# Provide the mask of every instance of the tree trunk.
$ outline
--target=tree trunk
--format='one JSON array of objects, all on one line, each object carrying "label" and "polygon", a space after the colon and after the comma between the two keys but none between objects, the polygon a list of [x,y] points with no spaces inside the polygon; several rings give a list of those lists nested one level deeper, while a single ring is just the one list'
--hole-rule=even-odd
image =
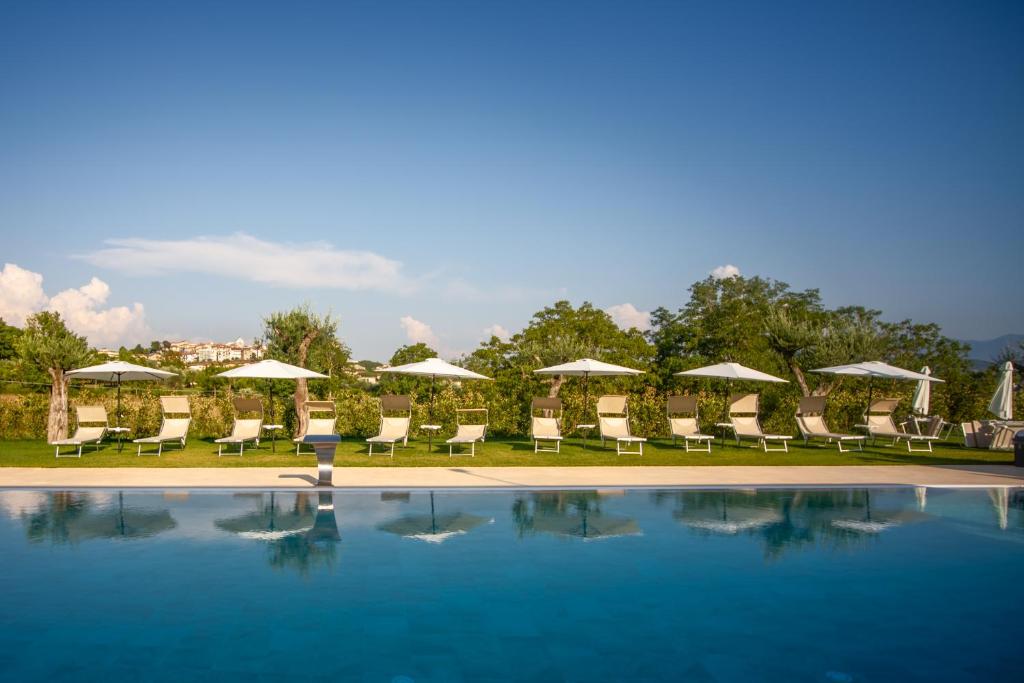
[{"label": "tree trunk", "polygon": [[[303,408],[304,404],[309,398],[307,379],[297,379],[294,396],[294,403],[297,416],[297,431],[295,437],[305,433],[308,425],[308,416]],[[309,349],[319,332],[315,330],[309,330],[304,334],[299,346],[297,353],[298,366],[305,368]]]},{"label": "tree trunk", "polygon": [[558,396],[561,387],[564,382],[564,377],[560,375],[556,375],[553,379],[549,388],[548,398],[554,398]]},{"label": "tree trunk", "polygon": [[790,360],[788,364],[796,379],[802,393],[803,398],[811,395],[811,392],[808,386],[805,375],[800,367],[794,360]]},{"label": "tree trunk", "polygon": [[47,427],[47,436],[49,442],[67,439],[68,427],[68,386],[69,382],[62,369],[51,369],[49,373],[51,377],[51,386]]}]

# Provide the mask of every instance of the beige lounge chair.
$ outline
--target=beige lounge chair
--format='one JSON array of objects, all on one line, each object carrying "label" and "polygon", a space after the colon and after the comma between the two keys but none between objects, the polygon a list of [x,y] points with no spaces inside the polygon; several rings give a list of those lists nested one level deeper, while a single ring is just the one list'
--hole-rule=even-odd
[{"label": "beige lounge chair", "polygon": [[[893,419],[892,414],[899,403],[899,399],[887,398],[873,400],[869,407],[864,424],[857,426],[867,430],[873,444],[880,438],[885,439],[892,439],[891,445],[895,445],[901,441],[905,442],[909,452],[933,452],[932,443],[938,440],[938,436],[931,436],[909,433],[897,426]],[[914,444],[923,444],[927,448],[914,448]]]},{"label": "beige lounge chair", "polygon": [[[261,400],[257,398],[235,398],[232,403],[236,414],[232,431],[229,436],[214,440],[218,445],[218,457],[222,455],[223,444],[236,444],[240,447],[239,456],[243,455],[245,442],[253,442],[254,446],[258,448],[263,422],[263,408]],[[239,417],[246,414],[253,416],[245,418]]]},{"label": "beige lounge chair", "polygon": [[[729,420],[732,425],[737,445],[744,439],[757,441],[763,448],[765,452],[788,452],[788,441],[792,439],[792,435],[765,434],[758,420],[759,406],[759,394],[738,394],[730,397],[729,408]],[[769,441],[781,445],[781,447],[769,448]]]},{"label": "beige lounge chair", "polygon": [[[675,446],[678,439],[683,439],[686,451],[698,451],[710,453],[713,436],[700,433],[697,400],[695,396],[684,396],[674,395],[667,398],[666,412],[673,443]],[[691,443],[696,443],[695,447],[691,448]]]},{"label": "beige lounge chair", "polygon": [[449,446],[449,457],[453,457],[453,450],[454,446],[470,445],[471,449],[470,453],[471,457],[475,457],[475,443],[483,443],[486,438],[486,432],[488,424],[488,408],[472,408],[470,409],[456,409],[456,415],[457,427],[456,434],[445,441]]},{"label": "beige lounge chair", "polygon": [[[336,409],[333,401],[306,401],[303,406],[307,419],[306,431],[292,440],[296,443],[296,455],[300,454],[301,446],[306,436],[313,436],[334,435],[336,423]],[[313,417],[314,413],[321,417]]]},{"label": "beige lounge chair", "polygon": [[[643,445],[647,438],[633,436],[630,429],[627,396],[606,395],[599,398],[597,404],[598,424],[602,446],[606,440],[615,440],[617,455],[630,454],[643,455]],[[629,450],[635,445],[639,450]]]},{"label": "beige lounge chair", "polygon": [[839,452],[848,452],[853,449],[844,448],[844,443],[856,445],[858,451],[863,451],[863,443],[867,438],[862,435],[856,435],[834,432],[829,429],[824,419],[826,400],[824,396],[801,397],[796,415],[796,421],[801,435],[806,446],[811,440],[819,440],[836,444]]},{"label": "beige lounge chair", "polygon": [[[55,457],[77,457],[81,458],[83,446],[87,444],[95,444],[97,452],[102,440],[105,436],[109,427],[107,415],[105,409],[102,405],[89,405],[85,406],[76,406],[76,418],[77,422],[75,432],[71,437],[49,443],[55,447]],[[77,455],[71,454],[61,454],[59,449],[63,446],[77,447]]]},{"label": "beige lounge chair", "polygon": [[141,456],[142,447],[146,444],[156,444],[158,448],[156,455],[161,456],[163,444],[177,442],[184,449],[191,420],[190,407],[188,397],[184,396],[165,396],[160,398],[162,410],[162,421],[159,432],[156,436],[134,439],[133,443],[138,444],[138,451],[137,456]]},{"label": "beige lounge chair", "polygon": [[995,421],[973,421],[962,423],[961,427],[964,435],[965,446],[969,448],[984,448],[992,450],[1013,450],[1013,438],[1016,433],[1017,429]]},{"label": "beige lounge chair", "polygon": [[[560,427],[562,416],[562,403],[559,398],[535,397],[531,402],[531,427],[530,434],[535,444],[535,452],[560,452],[560,444],[563,438],[561,434]],[[550,448],[552,443],[555,448]],[[542,447],[546,443],[548,447]]]},{"label": "beige lounge chair", "polygon": [[399,441],[403,442],[403,446],[407,446],[412,413],[412,403],[410,397],[406,395],[388,395],[380,397],[380,406],[381,420],[379,434],[366,439],[369,446],[369,456],[373,456],[373,444],[390,444],[390,458],[394,456],[395,445]]}]

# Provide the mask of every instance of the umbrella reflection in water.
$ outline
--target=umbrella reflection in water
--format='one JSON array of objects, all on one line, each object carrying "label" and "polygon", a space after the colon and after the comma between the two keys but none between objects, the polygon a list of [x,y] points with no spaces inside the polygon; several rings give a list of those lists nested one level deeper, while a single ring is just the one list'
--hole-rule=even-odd
[{"label": "umbrella reflection in water", "polygon": [[27,531],[30,540],[39,541],[48,539],[54,543],[76,543],[83,540],[104,538],[111,539],[133,539],[149,537],[176,527],[176,523],[168,510],[154,510],[125,504],[123,491],[117,494],[116,506],[97,507],[96,502],[90,495],[66,492],[51,493],[45,506],[26,517]]},{"label": "umbrella reflection in water", "polygon": [[604,514],[600,507],[602,494],[595,491],[571,491],[567,492],[540,492],[516,499],[513,508],[513,519],[521,535],[528,533],[546,533],[560,536],[580,538],[586,541],[607,538],[643,535],[637,521],[631,518]]},{"label": "umbrella reflection in water", "polygon": [[769,506],[757,504],[757,492],[723,491],[715,493],[695,492],[681,510],[675,512],[674,517],[685,525],[695,530],[730,535],[751,531],[782,521],[782,516],[779,511]]},{"label": "umbrella reflection in water", "polygon": [[436,544],[442,543],[456,536],[464,535],[469,531],[485,523],[490,524],[495,520],[460,512],[437,515],[434,492],[430,492],[430,515],[407,515],[392,521],[379,525],[378,529],[404,537]]}]

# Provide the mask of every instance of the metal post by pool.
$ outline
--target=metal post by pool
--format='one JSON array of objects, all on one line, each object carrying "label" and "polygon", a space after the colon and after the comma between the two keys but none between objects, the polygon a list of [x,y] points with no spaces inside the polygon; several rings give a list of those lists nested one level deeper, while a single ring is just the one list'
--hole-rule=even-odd
[{"label": "metal post by pool", "polygon": [[306,435],[302,442],[311,444],[315,449],[318,467],[318,480],[316,486],[321,487],[328,487],[333,486],[333,468],[337,444],[340,442],[340,436],[334,434],[330,435]]}]

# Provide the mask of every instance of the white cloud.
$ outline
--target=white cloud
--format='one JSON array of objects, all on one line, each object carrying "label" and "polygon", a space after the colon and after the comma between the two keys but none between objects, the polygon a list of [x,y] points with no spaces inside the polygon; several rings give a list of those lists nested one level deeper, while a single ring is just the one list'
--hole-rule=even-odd
[{"label": "white cloud", "polygon": [[43,276],[8,262],[0,273],[0,316],[10,323],[21,327],[29,315],[44,310],[59,312],[70,330],[85,336],[95,346],[133,345],[145,341],[153,335],[146,322],[144,307],[140,302],[130,306],[102,307],[110,296],[110,288],[106,283],[95,277],[81,287],[64,290],[51,297],[47,296],[43,288]]},{"label": "white cloud", "polygon": [[506,341],[510,338],[511,334],[508,329],[499,324],[496,323],[482,330],[484,337],[484,341],[489,341],[493,335],[493,337],[497,337],[503,341]]},{"label": "white cloud", "polygon": [[649,330],[651,326],[650,323],[651,313],[638,310],[631,302],[610,306],[606,311],[620,328],[627,330],[635,328],[643,332]]},{"label": "white cloud", "polygon": [[725,279],[740,276],[740,271],[737,266],[730,264],[726,264],[714,268],[710,273],[711,277],[715,279]]},{"label": "white cloud", "polygon": [[329,243],[317,242],[295,244],[262,240],[242,232],[229,235],[214,235],[175,240],[156,240],[136,238],[106,240],[108,247],[79,256],[91,264],[137,275],[150,275],[177,272],[195,272],[229,276],[234,278],[293,288],[313,287],[352,290],[408,291],[413,285],[402,274],[402,263],[368,251],[338,249]]},{"label": "white cloud", "polygon": [[410,316],[404,316],[399,320],[410,343],[414,344],[419,343],[423,343],[435,350],[439,350],[440,344],[440,340],[429,325]]}]

